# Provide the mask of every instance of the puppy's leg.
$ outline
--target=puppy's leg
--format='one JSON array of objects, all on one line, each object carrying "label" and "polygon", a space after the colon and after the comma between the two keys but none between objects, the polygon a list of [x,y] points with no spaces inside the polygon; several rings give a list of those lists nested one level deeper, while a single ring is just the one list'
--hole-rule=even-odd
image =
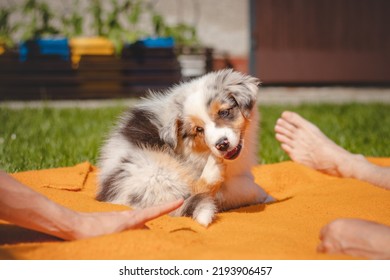
[{"label": "puppy's leg", "polygon": [[217,211],[217,207],[216,207],[214,199],[210,195],[206,193],[200,193],[189,196],[184,202],[182,206],[178,209],[171,213],[171,215],[176,216],[186,216],[191,217],[195,220],[200,224],[206,227],[212,222],[214,218]]},{"label": "puppy's leg", "polygon": [[213,197],[221,186],[224,178],[225,169],[226,167],[222,160],[210,155],[208,159],[200,177],[192,186],[192,194],[205,193],[210,193]]},{"label": "puppy's leg", "polygon": [[245,174],[245,173],[238,176],[235,176],[225,181],[220,191],[216,194],[216,198],[219,209],[223,211],[250,205],[273,202],[275,199],[267,194],[261,187],[254,182],[253,175],[249,173]]},{"label": "puppy's leg", "polygon": [[201,176],[190,185],[192,194],[189,198],[187,198],[181,208],[180,208],[174,213],[182,216],[190,216],[200,224],[206,227],[213,221],[217,208],[213,197],[220,188],[224,178],[225,168],[223,161],[210,155],[202,171]]}]

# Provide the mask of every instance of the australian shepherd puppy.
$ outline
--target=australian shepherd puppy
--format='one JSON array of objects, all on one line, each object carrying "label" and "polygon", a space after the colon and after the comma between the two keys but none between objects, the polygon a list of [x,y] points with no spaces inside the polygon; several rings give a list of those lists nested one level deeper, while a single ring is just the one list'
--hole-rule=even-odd
[{"label": "australian shepherd puppy", "polygon": [[263,203],[273,200],[254,181],[251,169],[257,162],[257,140],[258,112],[255,106],[259,83],[258,79],[230,70],[221,70],[179,85],[163,93],[151,93],[149,97],[127,111],[122,117],[102,148],[98,165],[100,169],[97,200],[127,205],[136,208],[143,208],[172,201],[181,198],[185,199],[183,205],[171,214],[177,216],[190,216],[202,225],[207,226],[212,222],[216,212],[253,204]]}]

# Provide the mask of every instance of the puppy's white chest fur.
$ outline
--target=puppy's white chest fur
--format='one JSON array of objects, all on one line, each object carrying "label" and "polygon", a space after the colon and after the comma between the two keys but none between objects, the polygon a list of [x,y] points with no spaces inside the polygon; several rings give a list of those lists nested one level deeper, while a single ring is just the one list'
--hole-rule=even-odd
[{"label": "puppy's white chest fur", "polygon": [[176,86],[161,94],[154,94],[125,113],[101,149],[100,163],[98,199],[131,206],[137,208],[143,208],[185,197],[183,206],[171,214],[189,216],[206,226],[210,224],[218,210],[225,210],[266,201],[268,196],[254,181],[250,170],[257,162],[257,137],[258,115],[256,103],[258,79],[230,70],[225,70],[208,74],[198,79]]}]

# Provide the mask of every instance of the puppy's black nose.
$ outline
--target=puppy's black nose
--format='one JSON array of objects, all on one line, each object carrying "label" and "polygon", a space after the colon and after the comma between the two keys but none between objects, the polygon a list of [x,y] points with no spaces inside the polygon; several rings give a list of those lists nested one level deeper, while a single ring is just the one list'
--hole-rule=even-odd
[{"label": "puppy's black nose", "polygon": [[224,138],[219,139],[216,144],[215,147],[220,151],[227,151],[228,147],[229,149],[229,144],[230,144],[227,138],[226,137],[222,137]]}]

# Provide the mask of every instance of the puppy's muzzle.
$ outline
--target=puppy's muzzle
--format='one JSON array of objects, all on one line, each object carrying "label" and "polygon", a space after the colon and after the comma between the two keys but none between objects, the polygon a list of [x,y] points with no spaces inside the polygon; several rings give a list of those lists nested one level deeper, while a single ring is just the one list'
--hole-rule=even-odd
[{"label": "puppy's muzzle", "polygon": [[226,137],[222,137],[224,138],[219,139],[215,145],[215,148],[219,151],[220,151],[223,158],[229,160],[233,160],[237,158],[241,151],[242,147],[242,143],[240,140],[240,143],[235,147],[231,148],[231,146],[229,141]]},{"label": "puppy's muzzle", "polygon": [[226,137],[222,137],[224,138],[219,139],[215,145],[216,149],[223,152],[227,151],[230,145],[230,144],[227,138]]}]

